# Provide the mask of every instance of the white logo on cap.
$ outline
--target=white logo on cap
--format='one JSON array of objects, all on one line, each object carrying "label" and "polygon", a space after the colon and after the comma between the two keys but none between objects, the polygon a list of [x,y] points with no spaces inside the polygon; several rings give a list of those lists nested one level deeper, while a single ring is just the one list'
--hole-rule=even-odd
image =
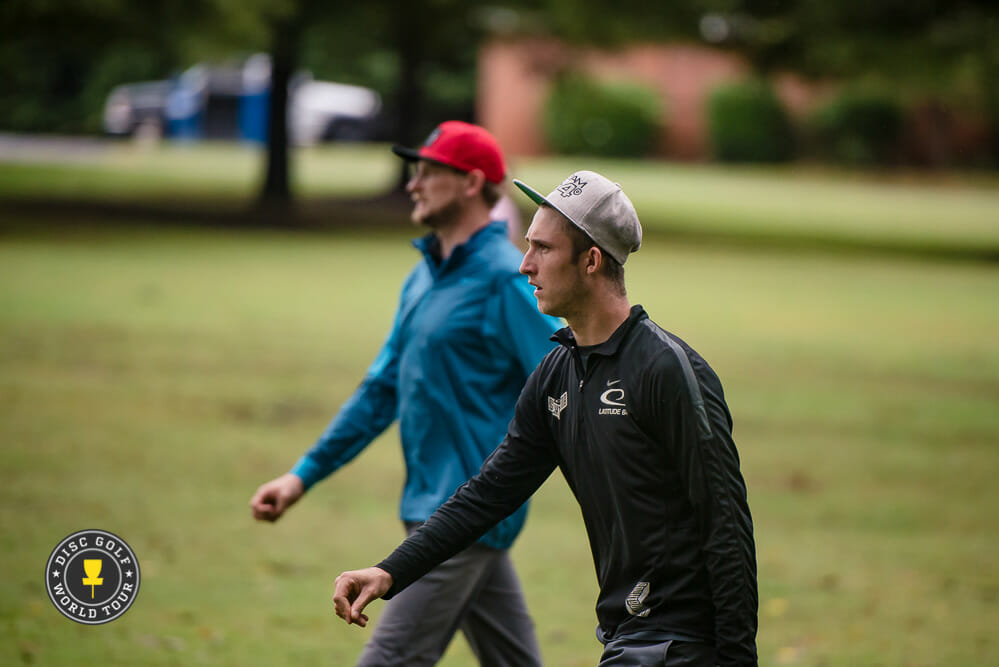
[{"label": "white logo on cap", "polygon": [[581,178],[577,175],[573,175],[567,179],[558,189],[564,199],[565,198],[582,194],[582,188],[588,183],[581,180]]},{"label": "white logo on cap", "polygon": [[424,142],[423,146],[428,147],[432,145],[441,135],[441,130],[439,126],[433,130]]}]

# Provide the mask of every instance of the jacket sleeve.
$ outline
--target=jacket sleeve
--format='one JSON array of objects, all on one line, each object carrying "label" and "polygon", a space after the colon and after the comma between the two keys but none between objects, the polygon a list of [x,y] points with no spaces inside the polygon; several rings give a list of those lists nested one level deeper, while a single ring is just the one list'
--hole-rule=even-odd
[{"label": "jacket sleeve", "polygon": [[494,294],[488,305],[483,325],[483,335],[494,345],[505,351],[509,357],[517,360],[525,378],[530,375],[544,356],[554,348],[555,343],[549,339],[562,325],[559,319],[543,314],[537,309],[537,301],[525,275],[503,275],[494,285]]},{"label": "jacket sleeve", "polygon": [[398,404],[397,383],[400,352],[400,323],[410,280],[403,289],[393,326],[379,353],[368,369],[362,382],[349,399],[345,402],[313,446],[300,458],[291,471],[302,479],[306,490],[350,461],[385,430],[395,420]]},{"label": "jacket sleeve", "polygon": [[672,458],[677,465],[698,526],[714,606],[715,630],[719,665],[757,665],[756,636],[758,621],[758,599],[755,545],[745,483],[740,470],[738,454],[732,436],[732,423],[720,382],[708,365],[695,353],[689,356],[674,342],[675,359],[668,355],[655,368],[649,387],[653,402],[649,407],[656,416],[660,436],[670,446]]},{"label": "jacket sleeve", "polygon": [[557,464],[549,433],[538,415],[534,373],[521,394],[506,438],[484,462],[479,472],[455,492],[450,499],[377,566],[392,575],[393,585],[383,597],[389,599],[441,563],[469,546],[497,523],[518,509],[548,478]]}]

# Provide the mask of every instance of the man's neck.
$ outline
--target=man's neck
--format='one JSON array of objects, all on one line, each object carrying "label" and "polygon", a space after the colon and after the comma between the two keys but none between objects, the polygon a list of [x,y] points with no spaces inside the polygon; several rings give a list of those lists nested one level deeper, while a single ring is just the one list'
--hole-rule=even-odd
[{"label": "man's neck", "polygon": [[489,225],[490,221],[488,209],[480,207],[471,207],[459,218],[452,224],[433,230],[439,242],[440,252],[442,260],[448,259],[456,247],[465,243],[478,231]]},{"label": "man's neck", "polygon": [[582,312],[566,318],[577,344],[581,346],[591,346],[605,342],[630,315],[631,306],[626,296],[619,297],[615,296],[597,300]]}]

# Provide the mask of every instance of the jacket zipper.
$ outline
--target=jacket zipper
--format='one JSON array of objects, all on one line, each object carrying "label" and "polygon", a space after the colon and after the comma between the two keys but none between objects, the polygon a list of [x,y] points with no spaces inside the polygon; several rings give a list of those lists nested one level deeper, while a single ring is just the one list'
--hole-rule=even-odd
[{"label": "jacket zipper", "polygon": [[571,352],[578,374],[580,378],[578,386],[578,392],[582,392],[585,380],[585,371],[581,357],[577,349],[573,348],[572,347]]}]

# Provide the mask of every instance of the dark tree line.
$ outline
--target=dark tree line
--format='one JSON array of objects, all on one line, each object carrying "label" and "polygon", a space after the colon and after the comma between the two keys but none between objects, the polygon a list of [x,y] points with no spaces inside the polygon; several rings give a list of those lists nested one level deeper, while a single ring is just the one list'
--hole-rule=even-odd
[{"label": "dark tree line", "polygon": [[637,0],[616,0],[612,10],[597,0],[486,3],[476,0],[387,0],[364,3],[321,2],[317,0],[105,0],[101,2],[5,0],[0,9],[0,130],[72,132],[97,129],[106,92],[117,82],[162,78],[197,61],[239,52],[267,51],[271,54],[273,73],[266,174],[259,199],[269,205],[285,206],[291,201],[286,114],[287,81],[299,67],[311,68],[318,77],[370,86],[381,92],[388,112],[384,138],[415,145],[443,115],[470,118],[474,100],[476,51],[488,34],[545,34],[568,41],[612,47],[634,41],[672,39],[697,40],[743,53],[760,73],[787,68],[814,77],[861,77],[973,97],[999,122],[999,5],[989,0],[839,0],[681,0],[653,5]]}]

